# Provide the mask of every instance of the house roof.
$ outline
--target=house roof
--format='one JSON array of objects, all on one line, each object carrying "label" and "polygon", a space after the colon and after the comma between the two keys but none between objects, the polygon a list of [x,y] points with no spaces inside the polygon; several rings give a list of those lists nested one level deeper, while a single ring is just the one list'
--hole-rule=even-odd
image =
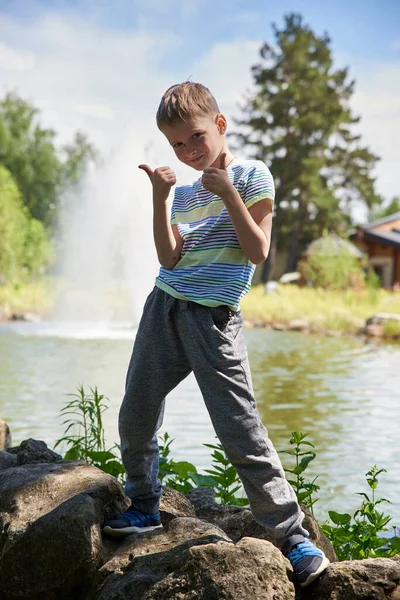
[{"label": "house roof", "polygon": [[370,223],[361,226],[362,229],[366,230],[373,229],[381,225],[383,225],[389,223],[393,221],[400,220],[400,212],[396,212],[388,216]]},{"label": "house roof", "polygon": [[400,232],[394,231],[383,231],[379,230],[377,231],[366,229],[364,229],[364,239],[367,240],[379,243],[386,246],[390,246],[400,250]]},{"label": "house roof", "polygon": [[363,232],[363,238],[364,240],[378,243],[384,246],[389,246],[400,250],[400,229],[381,229],[380,226],[388,224],[400,220],[400,213],[399,211],[386,217],[364,225],[357,226],[357,229],[351,231],[349,234],[350,239],[354,239],[357,235],[357,230]]}]

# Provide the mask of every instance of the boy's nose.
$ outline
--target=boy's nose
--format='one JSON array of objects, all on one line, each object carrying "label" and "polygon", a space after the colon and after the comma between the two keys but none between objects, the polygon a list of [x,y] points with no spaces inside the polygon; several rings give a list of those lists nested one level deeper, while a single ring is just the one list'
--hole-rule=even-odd
[{"label": "boy's nose", "polygon": [[187,154],[188,158],[193,158],[196,154],[196,150],[197,149],[188,147],[187,150]]}]

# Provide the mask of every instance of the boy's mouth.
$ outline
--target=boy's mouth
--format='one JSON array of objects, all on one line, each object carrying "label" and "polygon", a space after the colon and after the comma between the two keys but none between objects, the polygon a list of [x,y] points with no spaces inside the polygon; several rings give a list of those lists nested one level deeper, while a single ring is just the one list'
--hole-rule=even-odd
[{"label": "boy's mouth", "polygon": [[195,164],[196,163],[200,161],[203,157],[203,155],[200,156],[196,158],[191,160],[190,162]]}]

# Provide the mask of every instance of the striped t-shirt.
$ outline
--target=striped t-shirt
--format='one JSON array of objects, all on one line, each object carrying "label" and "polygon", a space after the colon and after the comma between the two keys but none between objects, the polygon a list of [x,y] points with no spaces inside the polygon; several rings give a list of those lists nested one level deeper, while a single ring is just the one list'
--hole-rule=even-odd
[{"label": "striped t-shirt", "polygon": [[[176,224],[184,243],[179,261],[172,270],[161,267],[155,285],[175,298],[210,306],[228,305],[234,310],[238,310],[240,300],[250,289],[255,266],[246,256],[240,246],[229,214],[221,198],[204,189],[199,179],[194,184],[176,188],[171,213],[171,224]],[[226,168],[230,179],[248,209],[263,198],[274,201],[274,183],[270,171],[261,160],[235,160]]]}]

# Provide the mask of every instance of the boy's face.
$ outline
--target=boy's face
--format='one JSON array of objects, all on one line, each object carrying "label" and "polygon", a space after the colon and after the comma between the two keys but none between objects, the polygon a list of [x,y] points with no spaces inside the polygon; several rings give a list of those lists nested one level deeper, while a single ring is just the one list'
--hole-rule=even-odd
[{"label": "boy's face", "polygon": [[208,167],[219,167],[219,157],[225,148],[225,140],[224,135],[226,128],[226,120],[223,115],[219,114],[215,116],[211,115],[196,116],[186,122],[180,120],[170,125],[163,125],[162,131],[167,138],[175,153],[178,159],[185,164],[192,167],[197,170],[201,171]]}]

